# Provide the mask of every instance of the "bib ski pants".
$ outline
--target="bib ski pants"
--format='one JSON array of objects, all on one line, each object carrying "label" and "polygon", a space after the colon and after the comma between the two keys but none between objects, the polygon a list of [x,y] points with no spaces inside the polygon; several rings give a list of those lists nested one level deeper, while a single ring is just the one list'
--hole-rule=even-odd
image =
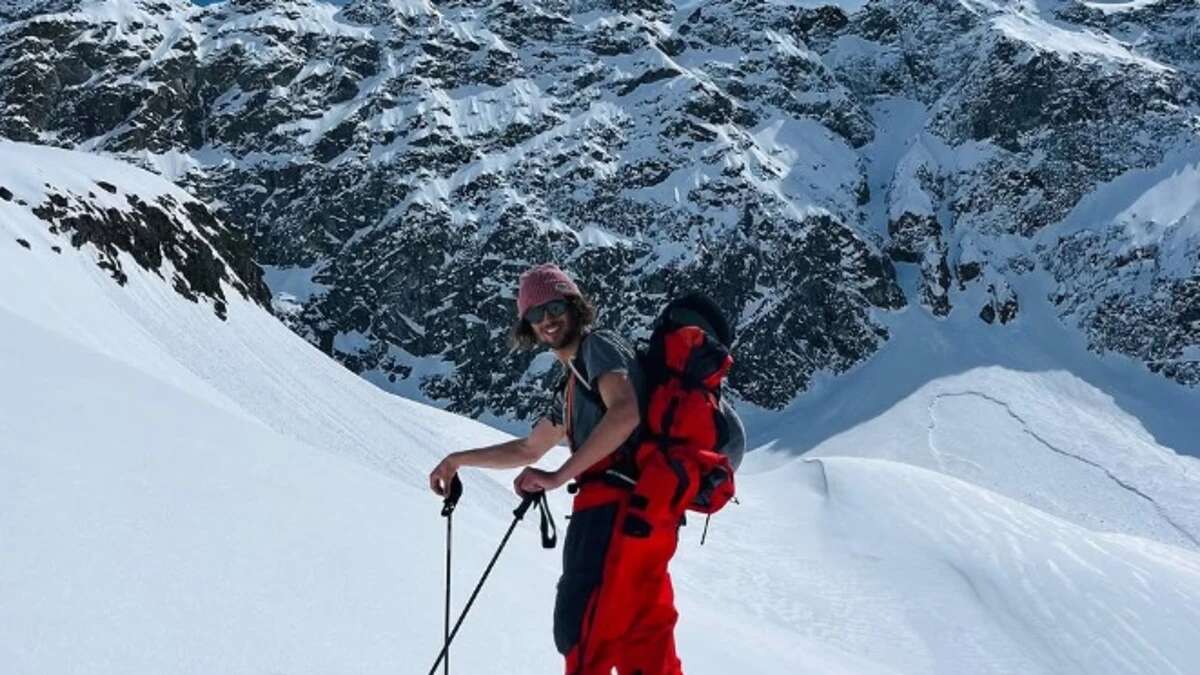
[{"label": "bib ski pants", "polygon": [[643,464],[636,488],[620,487],[598,480],[583,483],[576,495],[564,543],[564,568],[557,590],[554,623],[555,644],[566,659],[566,675],[611,675],[614,667],[619,675],[683,675],[675,647],[674,628],[678,619],[668,565],[675,552],[684,509],[694,496],[698,478],[695,464],[684,459],[671,459],[664,453],[652,453],[658,458]]}]

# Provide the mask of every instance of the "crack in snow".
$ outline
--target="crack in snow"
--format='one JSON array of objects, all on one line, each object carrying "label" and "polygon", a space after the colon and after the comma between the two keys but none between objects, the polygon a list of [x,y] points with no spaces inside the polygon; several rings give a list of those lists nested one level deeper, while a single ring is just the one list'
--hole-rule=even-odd
[{"label": "crack in snow", "polygon": [[817,486],[820,491],[823,498],[830,499],[829,481],[824,462],[819,458],[806,458],[804,461],[808,463],[812,463],[816,465],[819,471],[820,485]]},{"label": "crack in snow", "polygon": [[1151,504],[1160,517],[1195,547],[1200,549],[1200,539],[1172,518],[1170,514],[1152,497],[1114,474],[1110,469],[1095,461],[1055,446],[1033,430],[1028,422],[1013,410],[1008,403],[985,393],[976,391],[964,391],[960,392],[941,393],[934,396],[929,405],[930,422],[928,426],[929,444],[940,464],[942,456],[935,446],[934,435],[936,424],[933,414],[933,407],[940,399],[969,397],[973,396],[987,401],[999,406],[1013,419],[1020,424],[1022,431],[1046,448],[1055,453],[1076,460],[1101,471],[1114,483],[1125,490]]}]

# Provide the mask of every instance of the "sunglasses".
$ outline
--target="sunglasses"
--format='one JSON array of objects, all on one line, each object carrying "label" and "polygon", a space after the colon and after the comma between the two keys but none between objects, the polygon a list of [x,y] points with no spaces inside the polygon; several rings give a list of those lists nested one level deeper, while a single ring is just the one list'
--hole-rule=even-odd
[{"label": "sunglasses", "polygon": [[535,325],[541,322],[547,314],[553,317],[558,317],[563,315],[567,311],[568,303],[564,300],[558,298],[532,308],[527,311],[525,315],[525,320],[531,325]]}]

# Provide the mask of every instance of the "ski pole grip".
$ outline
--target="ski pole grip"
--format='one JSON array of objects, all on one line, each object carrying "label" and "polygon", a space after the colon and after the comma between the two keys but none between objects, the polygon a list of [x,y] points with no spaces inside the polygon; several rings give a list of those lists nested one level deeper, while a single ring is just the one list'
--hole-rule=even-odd
[{"label": "ski pole grip", "polygon": [[528,493],[522,493],[523,500],[520,505],[514,510],[513,514],[517,520],[523,519],[523,518],[533,504],[537,501],[540,496],[544,494],[543,492],[536,492]]},{"label": "ski pole grip", "polygon": [[447,495],[444,499],[441,515],[446,518],[453,512],[463,492],[463,484],[456,473],[452,478]]}]

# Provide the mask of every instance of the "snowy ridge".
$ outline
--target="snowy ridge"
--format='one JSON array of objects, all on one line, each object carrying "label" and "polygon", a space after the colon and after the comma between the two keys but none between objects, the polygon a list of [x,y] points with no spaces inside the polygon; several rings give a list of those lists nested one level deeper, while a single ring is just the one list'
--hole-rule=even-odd
[{"label": "snowy ridge", "polygon": [[[1078,56],[1115,65],[1129,64],[1152,71],[1171,71],[1171,67],[1133,51],[1130,46],[1103,32],[1071,25],[1055,17],[1068,4],[1057,0],[1038,0],[1034,2],[1019,0],[968,0],[967,5],[992,14],[991,26],[1008,38],[1017,40],[1042,51]],[[1128,3],[1122,10],[1141,8],[1134,3]],[[1080,3],[1090,7],[1096,7],[1087,3]],[[1149,3],[1141,3],[1142,8]]]},{"label": "snowy ridge", "polygon": [[1084,2],[1080,3],[1090,8],[1099,10],[1107,14],[1133,11],[1149,7],[1161,2],[1163,0],[1105,0],[1107,1]]},{"label": "snowy ridge", "polygon": [[[260,307],[231,292],[228,322],[205,320],[206,308],[182,303],[156,270],[145,270],[123,250],[116,251],[119,265],[129,273],[125,288],[104,280],[105,270],[95,264],[90,251],[73,251],[41,221],[20,207],[15,200],[1,206],[7,216],[2,223],[6,248],[13,251],[5,280],[15,288],[37,289],[37,293],[6,293],[0,302],[9,312],[135,368],[149,370],[148,375],[166,378],[168,383],[189,393],[199,390],[217,394],[217,403],[224,408],[237,410],[293,440],[352,456],[378,468],[387,470],[396,436],[385,411],[414,409],[417,404],[381,393],[356,400],[332,412],[318,403],[317,390],[337,391],[349,381],[356,388],[359,381],[300,342],[285,339],[270,354],[251,336],[260,331],[269,336],[268,345],[288,335],[286,329]],[[120,191],[132,186],[145,198],[164,193],[193,202],[185,193],[144,171],[110,159],[80,153],[3,142],[3,156],[18,156],[39,169],[21,176],[82,191],[95,188],[96,180],[112,181]],[[406,427],[414,437],[437,444],[437,419],[459,419],[439,412],[424,415],[430,422]],[[266,391],[243,384],[241,372],[260,372],[274,388]],[[312,374],[302,380],[282,374],[301,369],[307,360]],[[184,230],[208,238],[209,233],[184,220]],[[77,300],[88,295],[103,298],[94,306]],[[410,484],[423,485],[423,475],[407,475]],[[0,184],[23,185],[7,176],[0,178]],[[39,244],[25,249],[17,239]],[[378,435],[381,429],[390,430],[386,441]],[[24,195],[36,194],[27,181]],[[62,245],[56,253],[50,245]],[[226,291],[236,290],[224,282]]]},{"label": "snowy ridge", "polygon": [[[167,195],[180,204],[195,203],[196,199],[177,186],[143,170],[112,158],[69,151],[51,147],[12,142],[0,139],[0,159],[7,167],[21,167],[20,171],[8,170],[3,177],[3,184],[10,196],[5,198],[8,217],[15,219],[28,212],[15,208],[14,202],[22,200],[34,206],[42,204],[52,192],[59,191],[88,196],[94,205],[101,209],[116,209],[130,214],[133,208],[123,193],[133,193],[145,201],[155,201]],[[25,225],[19,233],[46,239],[44,229]],[[181,220],[181,227],[192,233],[201,233],[200,227],[188,220]]]},{"label": "snowy ridge", "polygon": [[0,162],[23,170],[5,175],[0,182],[0,214],[4,215],[3,230],[25,249],[49,250],[61,255],[65,246],[89,247],[99,268],[106,270],[119,285],[127,283],[131,263],[171,281],[176,292],[194,302],[211,302],[215,314],[225,317],[227,291],[265,303],[268,295],[260,270],[250,261],[245,242],[216,219],[201,202],[157,176],[114,160],[57,149],[0,140]]},{"label": "snowy ridge", "polygon": [[1148,58],[1135,54],[1127,47],[1108,36],[1102,36],[1084,31],[1069,31],[1018,13],[994,18],[993,25],[1005,35],[1028,43],[1040,49],[1072,55],[1083,55],[1102,61],[1133,64],[1149,70],[1170,71],[1169,67]]}]

